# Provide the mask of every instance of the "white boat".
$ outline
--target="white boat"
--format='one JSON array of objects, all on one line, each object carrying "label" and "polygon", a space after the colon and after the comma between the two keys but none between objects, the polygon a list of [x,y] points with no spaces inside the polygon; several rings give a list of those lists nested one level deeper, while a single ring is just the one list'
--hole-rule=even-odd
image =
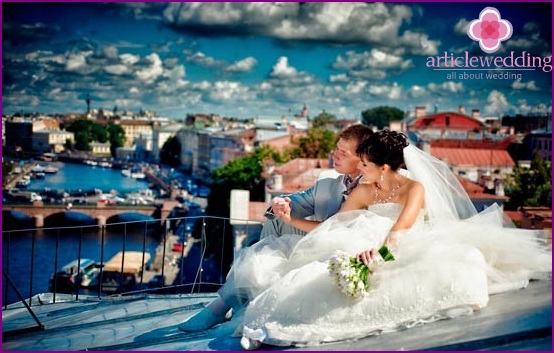
[{"label": "white boat", "polygon": [[45,167],[44,167],[39,164],[34,164],[36,165],[31,168],[31,172],[35,173],[39,173],[44,172]]},{"label": "white boat", "polygon": [[108,162],[100,162],[100,167],[107,168],[111,168],[112,166],[112,164]]},{"label": "white boat", "polygon": [[58,173],[59,169],[51,166],[47,167],[46,167],[43,172],[47,174],[54,174]]},{"label": "white boat", "polygon": [[131,171],[128,169],[123,169],[121,172],[122,175],[129,177],[131,176]]},{"label": "white boat", "polygon": [[144,173],[140,172],[134,172],[136,173],[131,173],[131,177],[135,179],[145,179],[146,177],[146,175]]},{"label": "white boat", "polygon": [[[83,287],[87,288],[99,286],[99,278],[98,278],[100,271],[99,267],[94,260],[88,259],[81,259],[80,262],[76,259],[62,267],[60,271],[53,275],[50,279],[49,285],[50,291],[64,292],[76,290],[79,287]],[[76,271],[79,265],[80,270]]]}]

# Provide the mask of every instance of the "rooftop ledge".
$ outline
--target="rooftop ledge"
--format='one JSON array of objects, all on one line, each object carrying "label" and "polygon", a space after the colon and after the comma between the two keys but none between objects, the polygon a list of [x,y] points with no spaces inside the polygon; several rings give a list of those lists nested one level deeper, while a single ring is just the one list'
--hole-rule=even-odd
[{"label": "rooftop ledge", "polygon": [[[36,323],[21,303],[13,304],[2,310],[3,350],[41,351],[46,350],[144,350],[163,351],[196,350],[226,351],[241,350],[239,338],[232,335],[237,324],[232,320],[209,330],[197,333],[182,333],[177,328],[178,324],[193,314],[215,297],[215,293],[170,295],[143,295],[131,297],[88,298],[81,296],[79,301],[74,301],[69,294],[66,298],[58,294],[55,304],[49,303],[52,298],[51,292],[35,296],[34,303],[44,303],[31,308],[44,326],[45,330],[35,330]],[[405,330],[370,336],[362,339],[309,347],[282,347],[262,346],[260,350],[371,350],[381,351],[404,350],[552,350],[552,280],[532,281],[526,289],[491,296],[488,306],[473,314],[435,322]]]}]

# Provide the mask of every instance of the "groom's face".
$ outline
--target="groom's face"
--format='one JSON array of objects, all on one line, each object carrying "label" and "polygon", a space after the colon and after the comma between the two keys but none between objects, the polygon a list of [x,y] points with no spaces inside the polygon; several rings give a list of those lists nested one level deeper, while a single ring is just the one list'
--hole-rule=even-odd
[{"label": "groom's face", "polygon": [[334,167],[337,172],[343,174],[348,174],[352,176],[358,175],[359,171],[357,167],[359,160],[359,158],[356,153],[356,149],[358,145],[358,141],[354,139],[350,139],[346,140],[342,138],[338,140],[336,147],[334,151],[333,156]]}]

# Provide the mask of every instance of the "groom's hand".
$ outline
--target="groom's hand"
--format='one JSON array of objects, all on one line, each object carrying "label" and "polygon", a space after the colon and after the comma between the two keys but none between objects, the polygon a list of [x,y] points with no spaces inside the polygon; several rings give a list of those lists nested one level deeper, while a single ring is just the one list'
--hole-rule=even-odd
[{"label": "groom's hand", "polygon": [[291,210],[290,205],[291,199],[287,197],[283,198],[279,197],[275,197],[277,198],[274,198],[272,204],[272,208],[273,212],[277,218],[280,218],[288,216],[290,217]]}]

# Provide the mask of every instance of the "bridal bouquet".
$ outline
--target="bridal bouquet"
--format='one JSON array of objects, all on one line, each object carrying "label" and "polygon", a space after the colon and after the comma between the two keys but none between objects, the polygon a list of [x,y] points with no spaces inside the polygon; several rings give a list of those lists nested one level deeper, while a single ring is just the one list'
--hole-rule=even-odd
[{"label": "bridal bouquet", "polygon": [[357,261],[355,257],[349,255],[343,251],[336,251],[329,260],[328,269],[334,281],[339,287],[342,292],[355,298],[361,298],[367,295],[369,287],[369,280],[368,275],[373,272],[381,262],[394,260],[394,256],[384,244],[378,251],[379,255],[374,256],[373,260],[368,267],[360,261]]}]

